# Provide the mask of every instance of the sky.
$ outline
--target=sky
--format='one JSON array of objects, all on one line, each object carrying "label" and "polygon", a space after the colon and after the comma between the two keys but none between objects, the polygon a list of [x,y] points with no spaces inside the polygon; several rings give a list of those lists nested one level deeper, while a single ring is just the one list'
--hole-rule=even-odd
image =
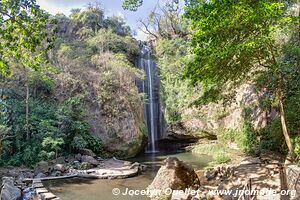
[{"label": "sky", "polygon": [[[97,0],[97,2],[100,2],[104,8],[105,14],[109,16],[111,15],[115,15],[124,17],[130,27],[137,32],[137,39],[144,40],[146,36],[142,32],[138,30],[138,25],[137,20],[146,18],[151,10],[157,5],[157,0],[145,0],[142,6],[135,12],[131,11],[127,11],[122,8],[122,0]],[[82,8],[86,7],[90,3],[96,2],[94,0],[37,0],[37,3],[45,10],[52,14],[63,13],[66,15],[69,15],[72,8]]]}]

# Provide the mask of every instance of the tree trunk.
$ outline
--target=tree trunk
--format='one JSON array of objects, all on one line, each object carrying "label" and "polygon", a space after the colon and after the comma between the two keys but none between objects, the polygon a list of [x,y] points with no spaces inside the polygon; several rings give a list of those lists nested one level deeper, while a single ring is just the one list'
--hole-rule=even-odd
[{"label": "tree trunk", "polygon": [[[28,140],[30,139],[29,128],[29,89],[28,76],[27,72],[25,72],[26,79],[25,82],[26,95],[25,100],[25,110],[26,108],[25,115],[25,123],[26,135],[26,139]],[[26,69],[24,70],[26,71]]]},{"label": "tree trunk", "polygon": [[279,87],[278,91],[279,105],[279,111],[281,123],[283,133],[287,146],[289,150],[289,156],[290,156],[293,161],[295,157],[293,146],[290,137],[288,133],[287,125],[286,124],[284,108],[283,103],[283,96],[282,87]]}]

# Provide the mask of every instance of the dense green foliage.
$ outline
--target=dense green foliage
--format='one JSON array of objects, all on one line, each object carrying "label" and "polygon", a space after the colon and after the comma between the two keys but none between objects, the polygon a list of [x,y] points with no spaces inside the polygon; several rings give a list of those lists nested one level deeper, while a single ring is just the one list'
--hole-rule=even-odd
[{"label": "dense green foliage", "polygon": [[[58,107],[57,108],[57,103],[47,96],[41,97],[32,96],[30,107],[30,116],[29,120],[30,124],[30,132],[31,136],[28,141],[25,136],[26,131],[24,127],[24,108],[23,99],[17,92],[15,88],[10,90],[2,90],[2,97],[5,96],[5,99],[1,101],[2,111],[2,123],[1,127],[5,130],[6,134],[2,132],[1,149],[1,164],[12,165],[19,165],[23,164],[27,165],[31,165],[40,160],[47,159],[52,159],[59,155],[66,153],[76,152],[75,139],[73,138],[79,137],[84,138],[85,145],[81,148],[90,148],[99,154],[103,150],[102,147],[101,142],[96,139],[89,139],[93,136],[89,136],[89,128],[84,119],[84,113],[82,105],[79,98],[74,98],[68,99],[65,103]],[[95,142],[100,144],[95,148]]]},{"label": "dense green foliage", "polygon": [[[133,66],[139,53],[138,42],[132,37],[130,28],[121,17],[111,16],[107,17],[99,4],[91,4],[85,9],[72,9],[70,17],[61,14],[52,17],[37,6],[35,0],[5,0],[0,2],[0,69],[1,73],[0,98],[0,165],[32,165],[38,161],[78,152],[81,148],[89,148],[102,157],[109,153],[119,156],[127,156],[131,151],[136,152],[145,136],[143,121],[142,104],[143,95],[138,93],[135,81],[143,77],[143,73]],[[299,131],[300,93],[300,84],[299,16],[293,1],[257,0],[250,1],[244,0],[210,1],[196,0],[186,1],[183,16],[182,5],[179,0],[171,0],[150,13],[148,18],[139,22],[153,44],[159,68],[161,99],[168,124],[183,124],[189,121],[189,126],[199,125],[213,126],[227,116],[230,111],[224,103],[230,104],[240,84],[247,83],[253,85],[259,97],[259,108],[270,116],[265,127],[258,130],[254,128],[251,119],[253,109],[239,105],[243,112],[240,127],[234,129],[222,128],[214,130],[218,140],[217,145],[197,147],[192,151],[213,155],[217,163],[223,163],[231,160],[227,154],[223,155],[229,143],[236,143],[241,150],[247,153],[255,153],[265,150],[274,150],[286,153],[286,149],[293,147],[296,154],[296,159],[300,159]],[[124,0],[123,8],[134,11],[143,4],[143,0]],[[137,137],[124,141],[123,132]],[[204,129],[196,132],[211,134]],[[128,146],[133,146],[128,152]],[[291,135],[292,142],[288,142]],[[106,141],[100,140],[102,136]]]},{"label": "dense green foliage", "polygon": [[136,11],[138,8],[139,7],[142,5],[143,1],[144,0],[124,0],[123,3],[123,5],[122,5],[124,9],[130,10],[132,11]]},{"label": "dense green foliage", "polygon": [[[136,78],[142,78],[142,73],[131,66],[138,52],[137,42],[131,36],[131,31],[122,18],[113,16],[105,17],[102,8],[96,4],[82,10],[75,8],[69,18],[63,15],[49,16],[35,4],[35,1],[9,1],[3,1],[0,11],[7,11],[15,16],[19,21],[1,15],[1,23],[10,28],[5,31],[6,36],[1,39],[1,58],[7,58],[3,51],[7,53],[15,52],[17,60],[11,61],[16,66],[28,67],[25,74],[23,68],[9,68],[10,70],[14,69],[14,75],[10,77],[1,77],[0,116],[1,123],[0,128],[0,149],[1,153],[0,160],[0,165],[32,165],[41,160],[50,160],[62,155],[73,154],[86,147],[101,156],[106,156],[103,141],[97,137],[91,134],[91,126],[88,120],[88,107],[95,106],[99,107],[102,116],[112,119],[120,115],[125,110],[132,109],[130,113],[135,114],[141,105],[141,98],[134,84]],[[47,48],[45,41],[48,37],[55,38],[53,49]],[[115,134],[113,121],[106,125]],[[31,50],[27,57],[21,58],[16,55],[27,56],[27,54],[22,54],[23,50]],[[19,24],[28,27],[22,32],[14,32],[20,30]],[[20,45],[13,48],[9,44],[18,41]],[[47,20],[51,18],[57,24],[50,24]],[[53,29],[57,29],[57,35],[51,35]],[[9,65],[1,69],[4,75]],[[48,51],[48,59],[49,63],[45,60],[45,56]],[[8,60],[0,60],[3,63],[8,64]],[[26,15],[22,9],[29,11]],[[33,61],[30,56],[39,60]],[[22,38],[14,38],[14,34]],[[5,37],[11,35],[13,38]],[[96,74],[92,78],[91,74]]]},{"label": "dense green foliage", "polygon": [[[163,23],[157,19],[167,18],[173,10],[166,6],[162,12],[151,13],[148,21],[143,21],[145,30],[150,29],[149,38],[156,39],[155,51],[160,69],[162,99],[164,104],[167,123],[184,123],[190,119],[208,122],[208,117],[218,120],[228,116],[231,111],[227,106],[235,101],[236,92],[240,85],[244,83],[253,84],[259,97],[259,106],[267,115],[271,115],[266,126],[260,130],[254,129],[248,114],[244,114],[239,128],[231,129],[222,129],[214,131],[221,143],[234,142],[246,153],[255,153],[265,150],[271,150],[286,153],[285,139],[282,134],[282,123],[278,115],[273,115],[280,112],[279,101],[283,101],[285,121],[295,147],[296,154],[299,155],[299,130],[298,126],[299,98],[299,21],[297,8],[291,1],[284,3],[272,1],[187,1],[185,9],[185,20],[179,17],[174,20],[166,20],[169,24]],[[173,31],[166,31],[172,35],[161,34],[169,28],[172,22],[182,27],[190,23],[191,32],[190,37],[186,37],[187,33],[175,35]],[[215,107],[216,116],[208,116],[206,108]],[[249,112],[242,105],[240,109]],[[194,85],[190,86],[190,80]],[[252,111],[250,106],[250,116]]]},{"label": "dense green foliage", "polygon": [[197,1],[193,2],[186,8],[186,16],[191,19],[191,26],[193,30],[192,41],[192,53],[194,56],[194,60],[186,69],[186,75],[195,82],[200,81],[205,84],[211,86],[207,92],[210,99],[217,98],[212,95],[221,94],[222,86],[230,80],[234,84],[238,84],[253,75],[249,72],[257,72],[257,68],[262,67],[277,70],[278,68],[276,59],[280,56],[280,44],[276,43],[275,39],[273,35],[283,24],[292,20],[284,15],[286,7],[281,3],[269,1],[257,1],[253,2],[245,1],[239,1],[239,4],[234,1],[211,1],[207,2]]},{"label": "dense green foliage", "polygon": [[[215,101],[219,99],[222,92],[228,85],[232,88],[256,75],[264,77],[263,79],[267,81],[261,88],[269,87],[270,95],[273,99],[277,99],[283,132],[287,145],[293,158],[293,148],[288,133],[287,129],[283,104],[284,96],[289,92],[284,90],[287,82],[296,80],[291,74],[298,74],[298,67],[299,62],[295,62],[299,57],[299,46],[291,45],[289,40],[293,37],[294,27],[299,21],[285,3],[274,1],[231,1],[191,1],[186,10],[185,16],[191,20],[192,36],[191,46],[192,46],[193,61],[186,67],[186,76],[190,78],[194,83],[200,82],[205,85],[206,90],[203,97],[201,98],[201,102]],[[286,59],[286,55],[295,54],[294,57]]]},{"label": "dense green foliage", "polygon": [[1,41],[0,50],[0,68],[1,74],[6,75],[10,74],[12,65],[16,64],[22,67],[28,67],[36,70],[40,68],[42,63],[45,62],[45,58],[47,51],[51,46],[51,42],[53,38],[48,34],[54,30],[48,29],[47,28],[52,22],[49,15],[39,8],[35,0],[31,0],[27,1],[23,0],[18,1],[10,0],[5,0],[0,2],[0,43]]},{"label": "dense green foliage", "polygon": [[182,80],[183,70],[185,62],[185,57],[187,53],[188,44],[185,39],[181,38],[173,39],[174,40],[163,39],[159,41],[156,47],[156,53],[160,70],[161,82],[162,87],[161,88],[163,101],[165,105],[166,115],[166,120],[170,123],[177,122],[182,120],[182,113],[184,109],[190,106],[194,101],[200,97],[200,89],[195,87],[190,87],[189,80]]}]

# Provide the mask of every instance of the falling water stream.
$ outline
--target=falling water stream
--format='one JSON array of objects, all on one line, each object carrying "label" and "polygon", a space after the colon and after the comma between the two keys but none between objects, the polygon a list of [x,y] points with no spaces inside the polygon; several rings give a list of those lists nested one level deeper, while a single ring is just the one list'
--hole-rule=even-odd
[{"label": "falling water stream", "polygon": [[157,144],[158,136],[158,121],[159,117],[158,94],[158,80],[156,70],[157,72],[157,67],[155,62],[152,58],[151,53],[151,49],[148,44],[142,42],[140,46],[141,52],[138,61],[138,68],[144,71],[146,78],[141,82],[142,87],[140,87],[141,92],[145,93],[147,100],[145,104],[145,114],[146,124],[148,129],[149,135],[149,143],[146,152],[153,153],[158,152]]},{"label": "falling water stream", "polygon": [[137,67],[143,71],[146,78],[138,83],[139,90],[146,95],[146,103],[144,104],[145,116],[145,123],[148,129],[149,136],[148,145],[146,152],[148,154],[143,154],[131,160],[133,162],[139,162],[147,166],[147,170],[138,176],[126,179],[110,180],[88,180],[76,179],[53,181],[48,181],[43,184],[53,193],[65,200],[123,200],[130,200],[134,199],[139,200],[148,200],[147,196],[121,196],[123,195],[114,196],[111,191],[115,188],[119,188],[123,193],[127,188],[135,190],[145,190],[154,178],[164,159],[170,156],[174,156],[183,161],[190,164],[195,169],[203,169],[213,159],[209,156],[202,155],[198,156],[194,155],[190,152],[186,152],[179,150],[178,146],[174,144],[174,147],[170,142],[166,143],[158,143],[159,135],[161,129],[159,127],[163,125],[160,120],[159,103],[159,96],[158,92],[159,82],[157,74],[157,66],[151,55],[151,49],[147,43],[141,43],[140,48],[141,52],[138,60],[137,61]]}]

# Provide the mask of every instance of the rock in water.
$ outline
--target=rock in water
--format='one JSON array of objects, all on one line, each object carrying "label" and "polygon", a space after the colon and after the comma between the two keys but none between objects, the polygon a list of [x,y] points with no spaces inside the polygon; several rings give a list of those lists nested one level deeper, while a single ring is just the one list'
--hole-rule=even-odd
[{"label": "rock in water", "polygon": [[[166,191],[171,189],[173,190],[177,190],[196,189],[200,186],[200,182],[197,175],[193,169],[189,166],[175,157],[169,157],[164,161],[164,165],[160,168],[155,178],[148,188],[151,191]],[[159,196],[154,196],[159,194],[155,192],[153,192],[154,195],[150,196],[152,200],[153,199],[160,199],[162,198],[170,200],[172,195],[167,192],[169,194],[160,193]]]},{"label": "rock in water", "polygon": [[99,161],[94,158],[93,157],[84,155],[84,156],[81,157],[81,160],[82,162],[86,162],[96,166],[99,164]]},{"label": "rock in water", "polygon": [[2,180],[2,184],[3,186],[1,192],[1,200],[17,200],[21,199],[21,190],[17,187],[14,184],[14,179],[10,177],[3,177]]}]

